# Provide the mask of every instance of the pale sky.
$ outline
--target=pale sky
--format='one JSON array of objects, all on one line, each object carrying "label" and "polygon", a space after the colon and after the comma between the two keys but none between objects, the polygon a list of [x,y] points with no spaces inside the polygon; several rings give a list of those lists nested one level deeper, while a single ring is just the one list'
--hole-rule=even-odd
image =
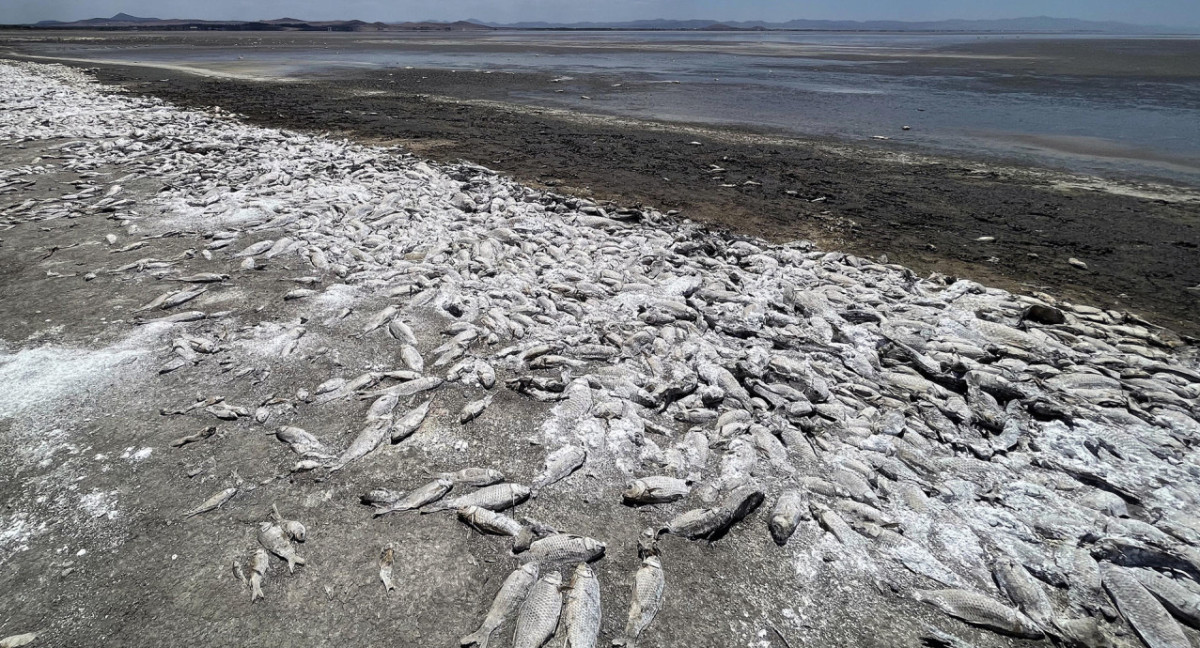
[{"label": "pale sky", "polygon": [[0,0],[0,23],[24,23],[47,19],[72,20],[110,16],[121,11],[142,17],[252,20],[291,17],[306,20],[355,19],[385,22],[474,19],[497,22],[537,21],[564,22],[587,21],[620,21],[658,18],[785,21],[790,19],[895,20],[982,19],[1042,16],[1200,27],[1200,0],[737,0],[412,0],[175,0]]}]

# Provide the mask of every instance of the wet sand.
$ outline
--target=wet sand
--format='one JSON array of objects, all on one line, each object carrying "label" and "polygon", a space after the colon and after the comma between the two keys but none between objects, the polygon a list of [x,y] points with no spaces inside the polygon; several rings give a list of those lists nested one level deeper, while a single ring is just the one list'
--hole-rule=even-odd
[{"label": "wet sand", "polygon": [[[438,161],[471,160],[529,183],[625,205],[642,204],[675,210],[705,224],[778,241],[806,238],[828,247],[897,261],[922,273],[937,272],[974,279],[1021,292],[1043,291],[1135,313],[1190,335],[1200,334],[1200,281],[1200,203],[1192,190],[1166,191],[1129,182],[1111,191],[1094,190],[1108,182],[1071,178],[1048,170],[1002,166],[993,161],[935,158],[889,142],[874,148],[826,139],[798,139],[771,132],[647,122],[512,105],[502,100],[525,89],[544,88],[549,79],[541,75],[420,70],[363,71],[291,83],[208,77],[160,68],[74,63],[94,68],[98,79],[186,106],[221,106],[259,124],[316,131],[330,131],[366,141],[397,143]],[[613,84],[602,74],[565,83],[565,92],[581,95]],[[1019,52],[1003,57],[985,42],[977,48],[1010,66]],[[1067,263],[1071,257],[1086,262],[1086,271]]]}]

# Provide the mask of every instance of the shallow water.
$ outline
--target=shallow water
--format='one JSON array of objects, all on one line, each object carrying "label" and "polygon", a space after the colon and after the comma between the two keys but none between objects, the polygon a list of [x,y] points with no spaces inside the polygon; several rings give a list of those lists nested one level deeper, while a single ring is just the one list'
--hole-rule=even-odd
[{"label": "shallow water", "polygon": [[541,88],[515,87],[506,98],[521,103],[565,107],[633,117],[763,127],[801,134],[837,136],[857,141],[881,136],[933,152],[983,154],[1104,175],[1153,177],[1200,187],[1200,41],[1193,38],[1154,39],[1050,35],[780,33],[614,32],[584,33],[504,32],[448,35],[279,33],[212,35],[203,47],[186,43],[187,34],[142,48],[112,46],[102,40],[46,47],[54,53],[99,59],[185,65],[212,70],[268,76],[303,77],[337,74],[349,69],[426,68],[502,72],[531,72],[578,78],[601,74],[612,91],[589,90],[585,99],[569,79]]}]

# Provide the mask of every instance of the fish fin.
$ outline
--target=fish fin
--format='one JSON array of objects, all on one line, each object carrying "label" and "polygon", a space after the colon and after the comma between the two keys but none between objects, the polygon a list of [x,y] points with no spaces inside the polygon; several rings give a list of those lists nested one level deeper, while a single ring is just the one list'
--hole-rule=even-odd
[{"label": "fish fin", "polygon": [[473,646],[477,648],[487,648],[490,641],[491,632],[487,632],[482,627],[480,630],[464,637],[460,641],[460,645],[464,647]]},{"label": "fish fin", "polygon": [[257,583],[252,583],[251,586],[252,590],[251,601],[253,601],[266,598],[262,590],[260,585]]}]

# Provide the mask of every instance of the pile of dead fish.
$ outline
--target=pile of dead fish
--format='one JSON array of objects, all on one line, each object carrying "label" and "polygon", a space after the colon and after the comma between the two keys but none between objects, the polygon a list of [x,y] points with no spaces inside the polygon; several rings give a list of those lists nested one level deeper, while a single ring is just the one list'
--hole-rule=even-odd
[{"label": "pile of dead fish", "polygon": [[[598,586],[586,563],[603,553],[603,543],[502,514],[531,496],[571,487],[564,479],[585,464],[621,486],[626,504],[674,508],[648,531],[630,624],[631,644],[661,603],[663,580],[654,540],[664,534],[716,541],[766,502],[764,522],[743,532],[769,534],[796,568],[799,587],[837,570],[867,574],[955,619],[1000,633],[1093,647],[1131,628],[1149,646],[1188,646],[1181,623],[1200,629],[1200,467],[1196,459],[1200,382],[1194,351],[1174,335],[1128,314],[1007,292],[844,254],[714,234],[651,210],[616,209],[525,187],[468,163],[440,168],[403,154],[320,137],[251,127],[226,118],[103,93],[74,72],[46,66],[0,65],[4,99],[0,136],[7,140],[65,138],[54,162],[82,172],[111,164],[167,185],[153,205],[131,209],[113,189],[96,185],[62,200],[16,204],[3,212],[8,220],[45,220],[84,210],[109,212],[135,244],[183,230],[208,242],[197,254],[227,260],[233,273],[281,256],[301,260],[312,270],[278,296],[313,311],[296,320],[260,326],[252,333],[284,360],[305,344],[305,317],[321,317],[326,297],[354,293],[391,302],[356,325],[351,334],[394,337],[404,366],[329,380],[298,396],[315,403],[354,397],[371,401],[362,431],[346,449],[333,448],[303,429],[283,426],[275,434],[301,458],[296,470],[338,470],[387,442],[401,443],[423,425],[430,404],[396,413],[397,402],[455,384],[479,391],[458,420],[486,417],[496,385],[553,405],[536,438],[549,449],[543,474],[526,487],[487,467],[446,474],[407,494],[376,490],[362,497],[377,512],[451,510],[476,530],[509,536],[526,563],[505,580],[483,625],[463,642],[484,645],[503,619],[518,610],[517,645],[538,646],[554,632],[561,613],[573,645],[591,645],[599,624]],[[164,371],[181,371],[238,342],[204,336],[202,326],[225,313],[171,310],[222,284],[222,275],[176,276],[179,259],[148,256],[107,271],[170,275],[187,284],[145,305],[145,313],[180,325]],[[265,522],[263,548],[293,563],[286,528]],[[215,416],[270,418],[271,402],[254,411],[200,401]],[[381,557],[381,579],[390,587],[391,547]],[[572,569],[565,605],[561,599],[563,569]]]}]

